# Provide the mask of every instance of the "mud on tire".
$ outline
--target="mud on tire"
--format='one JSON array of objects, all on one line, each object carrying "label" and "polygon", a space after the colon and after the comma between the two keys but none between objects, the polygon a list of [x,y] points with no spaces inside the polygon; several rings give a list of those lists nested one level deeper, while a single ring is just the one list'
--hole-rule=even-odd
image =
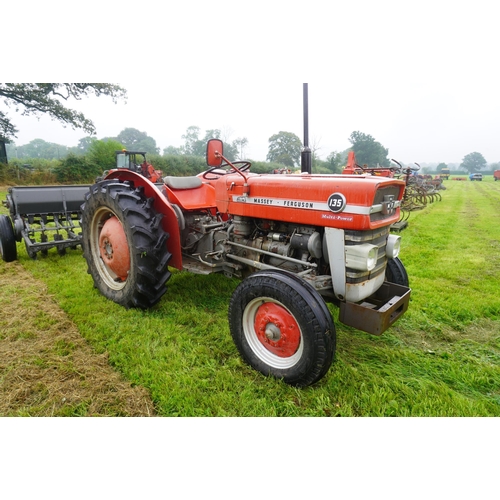
[{"label": "mud on tire", "polygon": [[[166,283],[170,277],[168,265],[171,256],[166,245],[168,235],[161,226],[162,214],[157,214],[153,207],[153,198],[145,198],[142,187],[134,188],[132,182],[108,181],[97,182],[90,189],[82,206],[82,241],[83,253],[88,265],[88,272],[93,278],[95,287],[107,298],[125,307],[135,307],[146,309],[156,304],[166,292]],[[123,228],[130,255],[130,265],[125,277],[118,277],[102,258],[99,246],[100,235],[105,222],[115,216]]]}]

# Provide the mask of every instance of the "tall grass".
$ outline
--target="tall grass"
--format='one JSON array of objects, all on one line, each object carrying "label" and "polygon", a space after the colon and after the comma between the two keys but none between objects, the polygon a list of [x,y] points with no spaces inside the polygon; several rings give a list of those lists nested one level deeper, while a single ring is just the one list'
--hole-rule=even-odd
[{"label": "tall grass", "polygon": [[148,389],[151,393],[158,414],[165,416],[500,416],[500,314],[499,271],[500,229],[499,218],[500,184],[486,180],[482,182],[447,181],[442,200],[411,214],[408,227],[401,233],[403,238],[401,258],[409,273],[412,296],[409,311],[396,325],[380,337],[372,336],[337,323],[338,311],[330,306],[337,326],[337,350],[334,363],[325,378],[313,387],[296,389],[276,380],[263,377],[242,362],[231,339],[227,319],[227,307],[232,293],[238,282],[220,275],[202,276],[175,271],[168,285],[168,292],[156,307],[148,311],[126,310],[102,297],[94,288],[80,250],[72,251],[62,258],[52,251],[46,256],[31,261],[19,244],[20,261],[34,276],[47,284],[49,292],[78,327],[81,334],[99,353],[107,352],[111,364],[129,380]]}]

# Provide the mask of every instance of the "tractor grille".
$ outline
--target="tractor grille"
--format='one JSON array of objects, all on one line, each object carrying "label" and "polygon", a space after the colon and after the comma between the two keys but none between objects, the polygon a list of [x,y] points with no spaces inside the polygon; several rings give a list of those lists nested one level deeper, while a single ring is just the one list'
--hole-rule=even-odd
[{"label": "tractor grille", "polygon": [[[400,190],[399,186],[389,186],[385,187],[379,188],[376,192],[374,200],[373,205],[377,205],[381,204],[386,201],[392,196],[393,200],[398,200]],[[394,215],[394,213],[375,212],[370,215],[370,221],[374,222],[386,219]]]},{"label": "tractor grille", "polygon": [[385,272],[387,259],[386,256],[386,242],[390,231],[390,227],[386,227],[368,231],[345,231],[345,245],[347,246],[367,243],[378,246],[378,259],[375,268],[371,271],[362,271],[346,268],[346,279],[347,283],[352,284],[363,282],[367,280],[372,279]]}]

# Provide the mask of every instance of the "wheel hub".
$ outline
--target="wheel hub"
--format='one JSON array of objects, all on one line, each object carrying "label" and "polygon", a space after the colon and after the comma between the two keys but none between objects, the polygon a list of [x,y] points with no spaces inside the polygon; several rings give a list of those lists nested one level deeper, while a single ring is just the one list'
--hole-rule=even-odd
[{"label": "wheel hub", "polygon": [[102,247],[102,251],[103,251],[107,259],[110,260],[113,258],[113,249],[112,245],[108,239],[106,237],[103,241]]},{"label": "wheel hub", "polygon": [[99,238],[99,246],[101,259],[108,269],[114,273],[120,281],[126,280],[130,267],[130,253],[125,232],[122,225],[118,219],[113,216],[107,220],[102,229]]},{"label": "wheel hub", "polygon": [[281,332],[279,328],[273,323],[268,323],[266,326],[265,330],[265,334],[268,339],[272,341],[278,341],[281,337]]},{"label": "wheel hub", "polygon": [[255,316],[254,326],[257,337],[260,342],[264,347],[277,356],[285,358],[293,355],[298,350],[300,343],[300,329],[295,319],[291,313],[281,305],[271,302],[264,302],[258,309]]}]

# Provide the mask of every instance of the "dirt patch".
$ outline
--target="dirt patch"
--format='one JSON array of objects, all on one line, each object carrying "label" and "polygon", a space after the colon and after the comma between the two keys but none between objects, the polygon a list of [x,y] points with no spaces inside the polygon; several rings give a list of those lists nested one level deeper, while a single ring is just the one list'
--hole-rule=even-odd
[{"label": "dirt patch", "polygon": [[7,264],[0,261],[0,416],[151,416],[155,415],[153,403],[146,389],[132,385],[121,377],[108,363],[107,354],[97,354],[80,334],[77,328],[49,295],[45,284],[36,280],[17,262]]}]

